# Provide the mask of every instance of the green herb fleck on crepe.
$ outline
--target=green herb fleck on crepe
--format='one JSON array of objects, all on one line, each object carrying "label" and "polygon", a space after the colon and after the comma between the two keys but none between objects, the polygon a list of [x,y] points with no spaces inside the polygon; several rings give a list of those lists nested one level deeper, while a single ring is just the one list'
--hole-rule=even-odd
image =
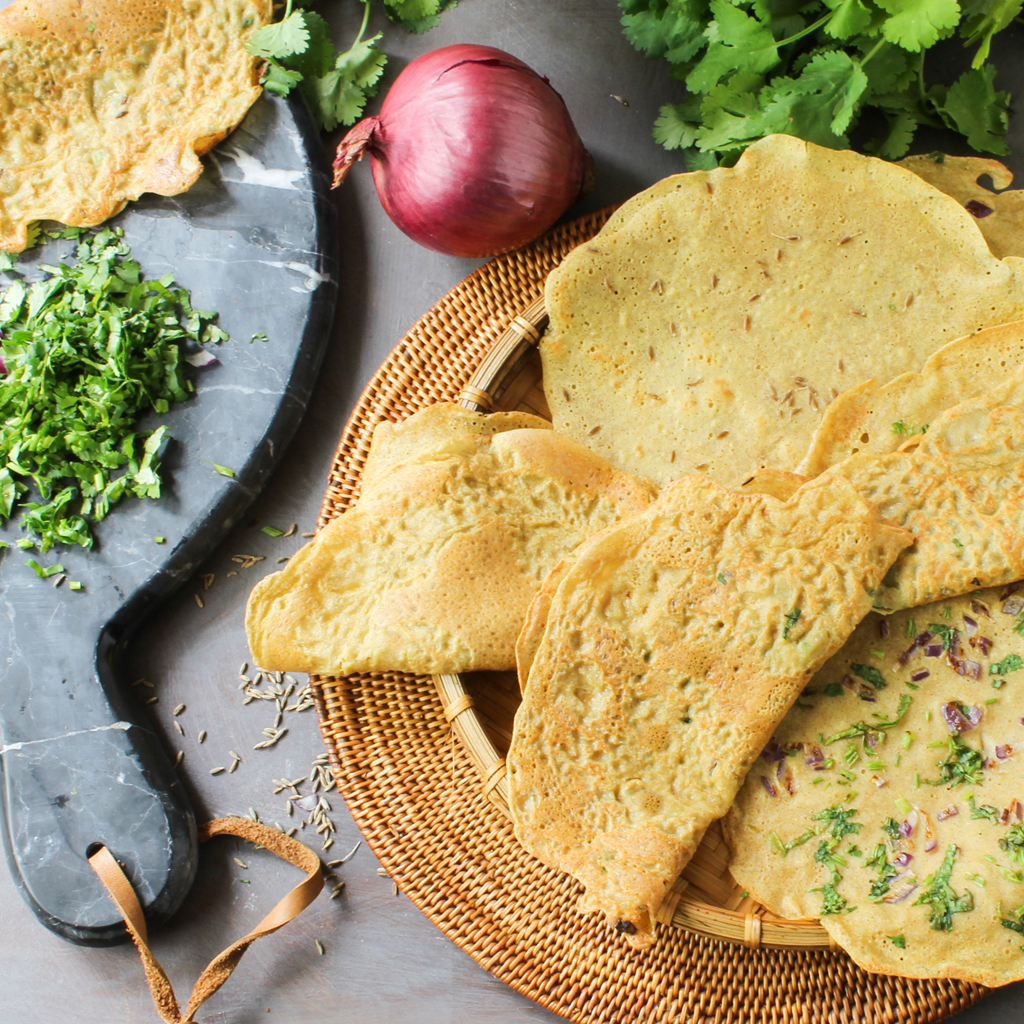
[{"label": "green herb fleck on crepe", "polygon": [[855,663],[851,665],[852,673],[867,682],[877,690],[885,689],[886,683],[880,671],[874,667]]},{"label": "green herb fleck on crepe", "polygon": [[912,905],[929,905],[929,923],[934,930],[949,931],[953,928],[952,914],[974,910],[973,894],[968,891],[958,896],[949,884],[954,863],[959,851],[955,844],[949,845],[942,865],[934,875],[927,878],[925,882],[925,890]]},{"label": "green herb fleck on crepe", "polygon": [[881,843],[874,846],[870,855],[865,861],[865,867],[876,869],[879,876],[873,881],[868,895],[874,900],[880,899],[888,892],[891,883],[898,873],[895,868],[888,860],[885,845]]},{"label": "green herb fleck on crepe", "polygon": [[894,936],[890,936],[890,941],[892,941],[893,945],[900,949],[905,949],[906,945],[906,938],[901,934]]},{"label": "green herb fleck on crepe", "polygon": [[789,633],[792,627],[795,626],[799,619],[802,611],[798,608],[794,608],[791,612],[786,615],[785,620],[785,624],[783,632],[783,639],[789,640]]},{"label": "green herb fleck on crepe", "polygon": [[976,805],[975,799],[973,794],[969,794],[966,798],[970,809],[970,819],[985,819],[990,821],[994,824],[998,822],[998,818],[999,812],[997,808],[991,805]]},{"label": "green herb fleck on crepe", "polygon": [[[318,13],[293,7],[293,0],[286,0],[283,18],[280,22],[264,26],[254,33],[245,47],[248,52],[267,61],[262,83],[266,89],[285,97],[297,86],[304,95],[320,128],[329,132],[340,124],[351,125],[361,116],[368,99],[375,95],[388,57],[377,45],[381,34],[365,39],[372,2],[364,0],[363,19],[357,36],[349,48],[341,52],[335,48],[327,22]],[[457,0],[384,0],[384,9],[390,18],[411,32],[420,33],[438,24],[440,13],[455,6]],[[257,334],[252,340],[266,340]]]},{"label": "green herb fleck on crepe", "polygon": [[1001,676],[1013,671],[1017,671],[1024,668],[1024,659],[1018,654],[1008,654],[1001,662],[991,664],[989,668],[989,674],[993,676]]},{"label": "green herb fleck on crepe", "polygon": [[235,471],[229,467],[218,464],[208,460],[202,460],[209,465],[219,474],[226,477],[231,478],[235,478]]},{"label": "green herb fleck on crepe", "polygon": [[[57,543],[93,545],[90,523],[101,521],[124,495],[155,498],[160,496],[159,451],[168,438],[165,426],[148,433],[136,429],[137,420],[146,412],[164,412],[189,395],[180,360],[179,341],[208,341],[215,313],[193,310],[188,292],[175,285],[171,275],[146,282],[119,229],[105,228],[89,236],[77,229],[64,229],[58,236],[78,239],[74,262],[42,267],[45,276],[30,284],[17,277],[0,298],[0,323],[7,374],[0,381],[0,519],[7,520],[20,510],[22,527],[34,535],[19,544],[27,549],[36,543],[43,554]],[[32,483],[38,500],[25,501]]]},{"label": "green herb fleck on crepe", "polygon": [[872,737],[876,739],[884,731],[900,723],[905,716],[913,701],[912,694],[901,694],[895,714],[892,718],[886,718],[876,712],[877,720],[870,723],[863,721],[858,722],[843,730],[828,737],[819,736],[819,741],[826,745],[845,739],[854,739],[858,737],[865,737],[865,750],[870,750],[867,740]]},{"label": "green herb fleck on crepe", "polygon": [[957,733],[948,738],[948,753],[946,758],[939,762],[940,776],[939,780],[928,780],[930,785],[941,785],[947,783],[954,786],[966,783],[974,785],[980,783],[982,770],[985,764],[985,758],[983,753],[967,744]]}]

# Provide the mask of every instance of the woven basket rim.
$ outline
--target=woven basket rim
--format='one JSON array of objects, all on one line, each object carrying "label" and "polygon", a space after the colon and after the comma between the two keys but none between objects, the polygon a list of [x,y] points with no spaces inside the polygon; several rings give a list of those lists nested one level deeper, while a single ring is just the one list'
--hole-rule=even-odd
[{"label": "woven basket rim", "polygon": [[[439,861],[420,866],[413,853],[428,859],[437,853],[430,842],[460,844],[465,829],[476,843],[489,844],[503,871],[523,871],[523,849],[509,844],[510,826],[487,797],[463,744],[457,744],[432,679],[391,673],[342,679],[310,677],[319,720],[339,789],[368,843],[404,893],[455,943],[493,974],[545,1008],[582,1024],[616,1024],[626,1018],[648,1024],[689,1021],[844,1022],[936,1024],[976,1003],[988,991],[977,985],[950,981],[919,981],[865,973],[840,952],[750,949],[680,928],[662,929],[663,937],[644,959],[627,957],[619,946],[573,913],[576,890],[560,875],[534,862],[526,865],[533,890],[526,895],[502,885],[504,873],[480,895],[477,876],[444,861],[444,878],[436,877]],[[398,420],[435,401],[454,401],[492,350],[500,331],[530,296],[539,297],[544,276],[569,249],[597,234],[613,207],[555,227],[535,243],[487,263],[446,294],[412,326],[366,386],[340,438],[320,516],[320,527],[354,504],[374,425],[384,419]],[[451,767],[451,791],[444,794],[466,813],[450,822],[423,801],[416,779],[435,771],[441,747]],[[405,738],[412,731],[431,739],[423,749],[410,749]],[[403,832],[412,819],[423,834]],[[526,929],[519,928],[515,914],[526,915]]]}]

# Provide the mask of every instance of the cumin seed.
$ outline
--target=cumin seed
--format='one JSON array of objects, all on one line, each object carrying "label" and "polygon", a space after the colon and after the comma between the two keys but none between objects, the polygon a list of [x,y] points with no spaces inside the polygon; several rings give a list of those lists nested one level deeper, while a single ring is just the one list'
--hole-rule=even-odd
[{"label": "cumin seed", "polygon": [[197,742],[201,744],[206,740],[208,734],[205,729],[199,732],[197,736]]},{"label": "cumin seed", "polygon": [[686,387],[693,387],[698,385],[704,382],[704,378],[697,378],[697,379],[687,382]]},{"label": "cumin seed", "polygon": [[670,460],[669,458],[670,463],[674,463],[676,458],[676,451],[672,450],[670,454]]},{"label": "cumin seed", "polygon": [[915,293],[911,292],[907,294],[904,305],[905,312],[909,308],[912,303]]},{"label": "cumin seed", "polygon": [[650,361],[654,361],[654,351],[653,346],[648,346],[648,356]]},{"label": "cumin seed", "polygon": [[676,336],[677,332],[677,328],[675,322],[669,322],[669,332],[671,336]]},{"label": "cumin seed", "polygon": [[147,699],[144,703],[148,705],[148,704],[152,704],[158,702],[159,698],[158,696],[154,696]]},{"label": "cumin seed", "polygon": [[655,279],[650,286],[649,290],[658,292],[659,294],[663,294],[663,285],[661,279]]},{"label": "cumin seed", "polygon": [[716,289],[719,281],[718,274],[712,274],[711,279],[711,288]]},{"label": "cumin seed", "polygon": [[729,435],[729,431],[727,430],[721,432],[717,435],[717,439],[721,439]]},{"label": "cumin seed", "polygon": [[182,762],[184,758],[184,751],[178,751],[172,767],[177,768]]},{"label": "cumin seed", "polygon": [[242,868],[247,869],[249,865],[237,857],[232,858],[236,864]]},{"label": "cumin seed", "polygon": [[297,523],[293,522],[288,529],[283,535],[285,538],[293,536],[297,530]]},{"label": "cumin seed", "polygon": [[204,590],[208,590],[214,581],[215,577],[215,573],[207,573],[209,574],[204,574],[200,577],[203,583]]},{"label": "cumin seed", "polygon": [[567,389],[563,387],[561,390],[565,401],[567,404],[571,403],[571,398],[569,393]]},{"label": "cumin seed", "polygon": [[204,608],[204,604],[201,598],[198,593],[193,595],[197,604],[200,609]]},{"label": "cumin seed", "polygon": [[176,721],[175,720],[174,725],[176,729],[180,735],[185,736],[185,731],[180,722]]},{"label": "cumin seed", "polygon": [[325,948],[319,939],[315,939],[315,944],[318,954],[322,956],[325,952]]},{"label": "cumin seed", "polygon": [[177,705],[174,710],[173,713],[176,717],[183,713],[187,709],[187,705],[183,703]]},{"label": "cumin seed", "polygon": [[213,776],[218,775],[225,772],[226,768],[222,766],[218,766],[208,771],[210,772],[208,773]]},{"label": "cumin seed", "polygon": [[757,293],[749,298],[747,301],[752,302],[757,300],[761,297],[761,293]]},{"label": "cumin seed", "polygon": [[743,319],[743,327],[744,331],[749,331],[751,323],[751,319],[749,315],[745,315]]},{"label": "cumin seed", "polygon": [[315,532],[307,532],[300,535],[304,538],[312,538],[315,536]]},{"label": "cumin seed", "polygon": [[860,317],[865,317],[868,315],[861,311],[851,309],[849,312],[852,315]]},{"label": "cumin seed", "polygon": [[601,425],[599,425],[592,428],[589,432],[589,436],[594,436],[599,433],[601,429]]},{"label": "cumin seed", "polygon": [[615,293],[615,289],[609,278],[605,276],[604,281],[605,286],[610,292]]},{"label": "cumin seed", "polygon": [[706,180],[704,184],[706,190],[708,194],[713,194],[713,187],[711,183]]},{"label": "cumin seed", "polygon": [[699,471],[704,471],[709,467],[709,463],[701,463],[703,464],[695,465],[695,469]]}]

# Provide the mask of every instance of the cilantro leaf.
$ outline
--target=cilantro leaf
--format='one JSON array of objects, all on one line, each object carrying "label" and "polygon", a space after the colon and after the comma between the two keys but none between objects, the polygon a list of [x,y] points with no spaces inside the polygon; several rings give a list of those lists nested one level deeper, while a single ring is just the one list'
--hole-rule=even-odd
[{"label": "cilantro leaf", "polygon": [[305,51],[309,43],[310,34],[305,21],[304,12],[296,9],[280,22],[266,25],[257,30],[245,44],[245,51],[259,58],[285,58]]},{"label": "cilantro leaf", "polygon": [[964,73],[947,91],[943,101],[937,104],[940,114],[966,137],[968,142],[974,149],[999,155],[1009,154],[1009,148],[1003,136],[1008,128],[1010,93],[995,90],[993,84],[996,69],[990,64],[978,69],[972,69]]},{"label": "cilantro leaf", "polygon": [[912,905],[929,905],[929,923],[934,930],[949,931],[953,928],[952,914],[974,910],[973,894],[968,891],[959,897],[949,884],[954,862],[959,852],[958,847],[950,843],[941,866],[935,874],[926,880],[927,887]]},{"label": "cilantro leaf", "polygon": [[836,39],[846,39],[867,31],[871,26],[873,19],[871,11],[859,0],[825,0],[826,5],[834,11],[833,16],[823,28],[824,33]]},{"label": "cilantro leaf", "polygon": [[300,72],[290,70],[284,67],[275,60],[269,60],[264,78],[262,79],[262,83],[267,90],[279,96],[286,97],[297,84],[302,81],[303,76]]},{"label": "cilantro leaf", "polygon": [[887,134],[871,146],[871,151],[881,158],[892,160],[897,160],[905,156],[909,150],[918,122],[912,115],[904,112],[898,112],[889,118],[889,128]]},{"label": "cilantro leaf", "polygon": [[626,14],[622,19],[626,37],[636,48],[652,58],[666,57],[673,64],[685,63],[690,60],[709,42],[704,32],[706,21],[697,11],[698,4],[685,2],[656,11],[649,8]]},{"label": "cilantro leaf", "polygon": [[700,123],[695,117],[699,118],[699,110],[695,112],[685,104],[667,104],[662,106],[653,131],[654,140],[667,149],[688,149],[696,143]]},{"label": "cilantro leaf", "polygon": [[739,71],[758,73],[766,72],[779,63],[776,41],[769,26],[725,0],[711,0],[711,8],[714,18],[705,31],[710,43],[703,57],[686,79],[687,87],[692,91],[709,92],[721,79]]},{"label": "cilantro leaf", "polygon": [[960,8],[957,0],[876,0],[878,6],[891,15],[883,24],[882,31],[884,38],[910,51],[918,51],[931,47],[958,24],[960,17]]},{"label": "cilantro leaf", "polygon": [[1024,5],[1024,0],[972,0],[966,6],[960,32],[965,39],[965,46],[980,44],[972,63],[972,68],[980,69],[989,56],[991,40],[994,35],[1008,26],[1016,18],[1020,16]]}]

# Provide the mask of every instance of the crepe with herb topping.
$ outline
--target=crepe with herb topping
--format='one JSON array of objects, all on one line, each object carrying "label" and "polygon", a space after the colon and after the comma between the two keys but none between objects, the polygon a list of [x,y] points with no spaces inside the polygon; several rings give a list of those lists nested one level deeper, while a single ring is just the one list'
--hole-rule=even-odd
[{"label": "crepe with herb topping", "polygon": [[258,60],[244,51],[245,40],[272,17],[270,0],[177,0],[155,3],[144,0],[15,0],[0,13],[0,250],[19,253],[28,243],[28,227],[37,220],[55,220],[71,226],[96,226],[147,191],[170,196],[188,189],[201,174],[200,157],[236,126],[260,93]]},{"label": "crepe with herb topping", "polygon": [[430,673],[512,669],[515,664],[514,645],[530,602],[545,576],[561,557],[594,532],[648,505],[656,492],[652,484],[616,470],[599,457],[553,431],[546,421],[525,413],[478,414],[448,403],[425,409],[399,424],[382,423],[376,428],[358,505],[329,523],[278,572],[260,581],[248,600],[246,626],[254,660],[266,669],[332,674],[379,671]]},{"label": "crepe with herb topping", "polygon": [[1024,382],[1012,377],[991,388],[987,397],[963,402],[939,416],[925,434],[914,436],[899,451],[884,455],[860,454],[849,457],[814,480],[843,477],[887,519],[913,532],[916,543],[899,556],[875,594],[875,607],[883,612],[910,608],[987,586],[1005,584],[1024,576]]},{"label": "crepe with herb topping", "polygon": [[993,327],[950,343],[931,355],[919,371],[904,373],[884,384],[872,379],[839,395],[827,407],[804,458],[796,469],[810,478],[855,453],[888,453],[921,436],[941,414],[963,400],[989,397],[998,392],[1005,395],[1005,385],[1011,379],[1017,387],[1024,378],[1024,320]]},{"label": "crepe with herb topping", "polygon": [[[1024,189],[1008,190],[1014,175],[1001,162],[988,158],[933,154],[911,156],[899,161],[899,165],[910,170],[941,191],[955,198],[974,218],[995,257],[1024,256]],[[982,177],[988,177],[997,193],[979,184]]]},{"label": "crepe with herb topping", "polygon": [[821,411],[833,396],[870,378],[888,380],[959,336],[1024,317],[1024,259],[993,257],[976,221],[960,204],[901,167],[856,153],[825,149],[788,136],[772,136],[749,147],[735,166],[670,177],[626,203],[593,240],[576,248],[548,278],[545,297],[551,322],[540,345],[546,393],[556,427],[616,464],[661,483],[696,470],[735,486],[760,468],[792,470],[806,451]]},{"label": "crepe with herb topping", "polygon": [[508,756],[511,809],[519,842],[548,865],[570,873],[587,887],[580,908],[599,911],[638,948],[652,942],[652,917],[711,822],[726,812],[750,764],[811,674],[844,640],[867,611],[886,568],[912,537],[886,523],[841,478],[808,485],[786,504],[770,496],[736,494],[698,475],[671,483],[651,506],[584,542],[557,570],[555,593],[542,590],[520,639],[521,664],[529,670]]},{"label": "crepe with herb topping", "polygon": [[1024,726],[1020,717],[1024,667],[1024,600],[1014,588],[993,589],[881,618],[873,613],[815,676],[753,766],[725,823],[735,881],[772,912],[788,918],[819,917],[830,935],[866,970],[912,977],[949,977],[995,986],[1024,978]]}]

